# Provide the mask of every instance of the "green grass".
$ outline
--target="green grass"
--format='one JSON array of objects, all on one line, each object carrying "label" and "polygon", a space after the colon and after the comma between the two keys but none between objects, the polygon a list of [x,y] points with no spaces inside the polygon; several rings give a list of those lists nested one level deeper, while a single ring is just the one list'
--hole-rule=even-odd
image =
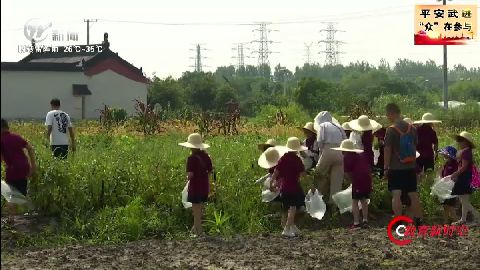
[{"label": "green grass", "polygon": [[[60,244],[72,242],[115,243],[153,237],[179,238],[186,236],[192,224],[191,212],[182,207],[180,194],[186,182],[185,161],[190,151],[177,145],[186,139],[186,134],[175,132],[147,138],[125,135],[110,135],[100,134],[88,135],[90,128],[83,124],[79,126],[78,151],[66,161],[53,160],[49,149],[44,146],[43,127],[38,124],[12,124],[12,130],[25,136],[36,148],[39,169],[37,175],[30,181],[29,192],[34,204],[42,214],[59,217],[59,227],[54,231],[46,231],[34,236],[19,237],[17,245],[22,246]],[[256,165],[259,154],[255,144],[267,140],[267,135],[260,135],[252,133],[235,136],[209,136],[206,141],[212,146],[209,150],[217,175],[217,189],[215,203],[209,203],[206,207],[206,227],[210,233],[228,235],[239,233],[251,234],[274,231],[279,229],[278,220],[265,218],[274,211],[270,205],[261,202],[260,187],[254,184],[254,180],[266,173]],[[438,201],[429,195],[433,176],[429,176],[419,187],[427,218],[432,219],[440,215]],[[371,206],[379,210],[390,211],[390,197],[385,180],[375,180]],[[441,133],[441,146],[453,143],[446,131]],[[480,195],[478,191],[474,196],[473,202],[476,207],[480,208]],[[475,139],[480,142],[480,130],[475,130]],[[480,161],[480,151],[475,151],[476,160]],[[285,141],[284,135],[278,140]]]}]

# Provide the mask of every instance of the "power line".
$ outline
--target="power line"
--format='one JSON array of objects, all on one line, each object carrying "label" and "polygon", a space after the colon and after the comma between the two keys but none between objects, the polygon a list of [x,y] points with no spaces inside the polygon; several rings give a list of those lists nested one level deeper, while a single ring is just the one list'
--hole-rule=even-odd
[{"label": "power line", "polygon": [[326,29],[323,29],[319,31],[322,32],[327,32],[326,39],[319,41],[319,43],[324,43],[325,45],[325,51],[321,51],[320,53],[325,53],[325,65],[335,65],[340,64],[339,57],[338,59],[338,54],[343,53],[338,50],[339,45],[343,43],[345,43],[344,42],[336,40],[334,35],[338,32],[346,32],[336,29],[335,26],[336,23],[330,22],[327,25]]}]

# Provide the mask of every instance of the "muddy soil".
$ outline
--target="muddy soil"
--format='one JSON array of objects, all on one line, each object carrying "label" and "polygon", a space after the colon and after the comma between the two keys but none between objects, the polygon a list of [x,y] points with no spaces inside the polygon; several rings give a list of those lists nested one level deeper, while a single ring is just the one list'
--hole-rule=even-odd
[{"label": "muddy soil", "polygon": [[239,236],[231,238],[209,237],[202,239],[176,240],[149,240],[109,246],[93,246],[83,245],[38,249],[24,249],[2,250],[1,269],[347,269],[351,270],[358,269],[480,269],[480,228],[471,228],[467,236],[449,239],[443,238],[415,239],[413,243],[402,247],[392,244],[387,236],[385,226],[354,231],[343,229],[312,231],[304,231],[303,236],[292,239],[286,239],[277,234],[268,234],[252,236]]}]

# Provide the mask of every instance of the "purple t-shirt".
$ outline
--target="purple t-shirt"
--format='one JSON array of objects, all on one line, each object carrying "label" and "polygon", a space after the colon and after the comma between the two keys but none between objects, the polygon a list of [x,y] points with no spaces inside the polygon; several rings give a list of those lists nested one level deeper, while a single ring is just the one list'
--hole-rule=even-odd
[{"label": "purple t-shirt", "polygon": [[24,150],[28,143],[20,136],[16,134],[7,132],[1,134],[1,154],[6,164],[6,180],[9,181],[23,180],[27,178],[30,170],[30,165],[27,157],[24,152]]},{"label": "purple t-shirt", "polygon": [[417,128],[417,133],[418,139],[417,150],[420,154],[420,158],[430,159],[434,158],[435,155],[433,147],[434,145],[438,145],[438,138],[436,133],[430,125],[423,124]]},{"label": "purple t-shirt", "polygon": [[300,175],[305,169],[304,165],[300,157],[299,158],[295,152],[289,152],[282,156],[278,163],[276,167],[276,171],[278,171],[278,180],[280,188],[280,193],[293,194],[303,192],[299,181]]},{"label": "purple t-shirt", "polygon": [[372,192],[372,180],[371,176],[370,167],[365,158],[360,154],[348,152],[344,154],[344,169],[345,173],[349,173],[352,178],[352,192],[357,193],[367,193],[367,194]]},{"label": "purple t-shirt", "polygon": [[442,169],[441,176],[443,178],[451,175],[458,170],[458,163],[456,160],[452,159],[448,159],[444,165]]},{"label": "purple t-shirt", "polygon": [[361,137],[362,143],[364,150],[363,155],[366,159],[368,163],[371,166],[375,165],[374,164],[374,160],[373,143],[374,137],[372,132],[371,130],[369,131],[365,131],[363,132]]},{"label": "purple t-shirt", "polygon": [[203,151],[199,151],[189,156],[187,160],[186,171],[193,173],[193,176],[190,180],[188,190],[189,195],[208,196],[209,192],[209,179],[208,175],[212,170],[212,163],[210,158],[208,154]]}]

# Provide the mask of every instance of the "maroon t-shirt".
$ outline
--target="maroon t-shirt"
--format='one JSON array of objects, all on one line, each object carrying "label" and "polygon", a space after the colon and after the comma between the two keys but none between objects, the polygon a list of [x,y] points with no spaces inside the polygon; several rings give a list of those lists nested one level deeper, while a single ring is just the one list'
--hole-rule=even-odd
[{"label": "maroon t-shirt", "polygon": [[30,172],[30,167],[28,159],[24,151],[28,143],[20,136],[9,132],[6,132],[1,134],[1,153],[6,164],[6,181],[25,180]]},{"label": "maroon t-shirt", "polygon": [[278,171],[278,180],[280,188],[280,192],[286,194],[290,194],[301,193],[302,189],[299,181],[300,175],[305,169],[304,165],[300,157],[299,158],[295,152],[289,152],[282,156],[278,163],[276,167],[276,171]]},{"label": "maroon t-shirt", "polygon": [[209,192],[209,174],[213,169],[212,162],[208,154],[204,151],[200,151],[195,153],[188,157],[187,162],[186,169],[187,173],[189,172],[193,173],[193,177],[188,181],[190,181],[188,189],[189,195],[202,196],[208,196]]},{"label": "maroon t-shirt", "polygon": [[344,169],[345,173],[349,173],[352,177],[352,192],[357,193],[367,193],[367,194],[372,192],[372,181],[370,167],[365,158],[360,154],[350,152],[346,152],[344,156]]},{"label": "maroon t-shirt", "polygon": [[369,165],[372,166],[374,165],[374,160],[373,143],[374,137],[372,131],[364,131],[362,134],[361,138],[363,147],[364,149],[363,155],[366,159]]},{"label": "maroon t-shirt", "polygon": [[418,127],[417,128],[417,133],[418,139],[417,150],[420,154],[419,158],[430,159],[434,158],[435,154],[433,149],[433,145],[438,145],[438,138],[436,133],[430,125],[429,125],[424,124]]},{"label": "maroon t-shirt", "polygon": [[473,153],[471,148],[466,148],[461,151],[459,161],[458,159],[459,167],[462,167],[464,162],[468,162],[468,166],[467,171],[471,171],[473,168],[473,163],[474,165],[473,158]]},{"label": "maroon t-shirt", "polygon": [[458,163],[456,160],[452,159],[449,158],[444,165],[442,169],[441,176],[443,178],[451,175],[458,170]]}]

